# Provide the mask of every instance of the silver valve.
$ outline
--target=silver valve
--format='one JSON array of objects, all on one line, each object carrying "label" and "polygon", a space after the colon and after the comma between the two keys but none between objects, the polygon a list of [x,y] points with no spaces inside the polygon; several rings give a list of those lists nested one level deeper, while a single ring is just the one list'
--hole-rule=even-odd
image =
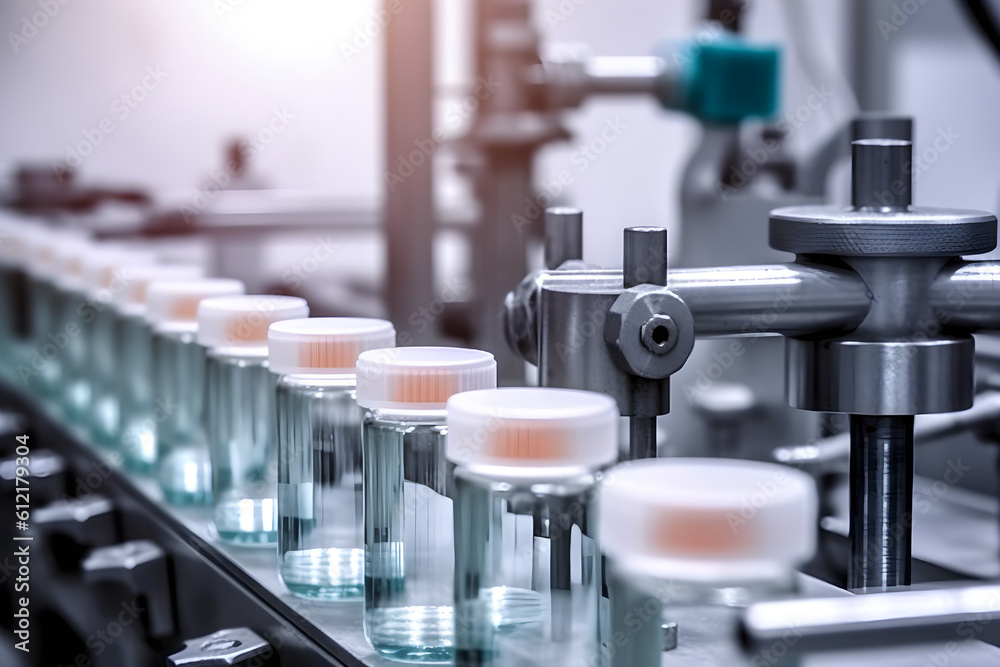
[{"label": "silver valve", "polygon": [[184,641],[185,649],[166,658],[168,667],[205,667],[220,666],[247,667],[252,664],[261,667],[273,667],[277,665],[271,645],[259,635],[247,628],[233,628],[222,630],[209,635]]},{"label": "silver valve", "polygon": [[136,540],[92,550],[81,564],[85,583],[113,582],[124,585],[134,594],[145,599],[149,635],[154,638],[171,637],[175,633],[174,612],[166,552],[160,547],[149,540]]}]

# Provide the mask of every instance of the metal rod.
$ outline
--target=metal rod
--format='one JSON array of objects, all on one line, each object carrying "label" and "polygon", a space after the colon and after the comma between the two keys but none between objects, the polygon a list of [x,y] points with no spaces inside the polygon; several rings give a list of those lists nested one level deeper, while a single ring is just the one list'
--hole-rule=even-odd
[{"label": "metal rod", "polygon": [[949,266],[944,268],[931,285],[929,300],[938,321],[946,323],[950,330],[976,331],[982,329],[1000,329],[1000,308],[995,307],[1000,300],[1000,261],[978,261],[972,263]]},{"label": "metal rod", "polygon": [[694,315],[696,334],[700,336],[776,333],[793,336],[819,331],[852,330],[865,318],[871,304],[871,295],[863,280],[856,273],[835,269],[790,264],[732,267],[682,269],[669,272],[670,289],[683,299]]},{"label": "metal rod", "polygon": [[[754,266],[684,269],[669,271],[670,290],[685,300],[695,319],[695,332],[698,337],[716,336],[753,335],[777,333],[793,337],[834,330],[851,331],[864,320],[873,299],[863,280],[854,272],[826,267],[778,264]],[[623,284],[623,273],[613,270],[566,270],[545,274],[529,288],[512,292],[506,303],[507,317],[523,330],[527,339],[518,344],[530,349],[538,349],[536,321],[523,315],[536,309],[542,284],[549,290],[557,289],[561,292],[583,291],[593,293],[618,294]]]},{"label": "metal rod", "polygon": [[950,641],[959,637],[995,642],[1000,629],[994,620],[1000,597],[1000,586],[973,586],[939,590],[920,590],[858,596],[797,599],[754,603],[743,614],[740,636],[749,655],[774,649],[779,644],[790,656],[827,651],[856,650]]},{"label": "metal rod", "polygon": [[[642,284],[667,286],[667,232],[665,228],[649,227],[633,227],[624,230],[623,245],[623,285],[626,289]],[[629,458],[633,460],[645,458],[653,458],[657,457],[656,414],[641,414],[629,416]]]},{"label": "metal rod", "polygon": [[848,567],[848,588],[862,592],[884,590],[910,584],[913,481],[913,416],[875,416],[851,414],[850,419],[851,445],[850,483],[850,536],[851,552]]},{"label": "metal rod", "polygon": [[629,459],[634,460],[648,458],[656,458],[657,454],[656,427],[656,417],[632,416],[629,419],[630,438],[629,445]]},{"label": "metal rod", "polygon": [[913,117],[897,116],[881,113],[867,113],[860,115],[854,119],[851,126],[852,134],[852,141],[867,139],[890,139],[906,141],[913,141]]},{"label": "metal rod", "polygon": [[583,213],[579,209],[564,207],[550,207],[545,212],[545,265],[547,269],[556,269],[568,260],[581,260],[583,253]]},{"label": "metal rod", "polygon": [[[960,412],[920,415],[916,416],[914,422],[914,445],[931,444],[965,431],[975,431],[1000,420],[1000,391],[985,391],[975,396],[973,407]],[[814,474],[826,471],[835,472],[847,469],[851,448],[850,434],[846,432],[827,437],[810,444],[780,447],[775,449],[773,455],[774,460],[785,464],[802,467]]]},{"label": "metal rod", "polygon": [[885,139],[867,139],[852,142],[852,205],[857,209],[873,209],[881,211],[904,211],[910,206],[912,198],[912,178],[910,172],[912,165],[912,144],[908,141]]},{"label": "metal rod", "polygon": [[656,227],[633,227],[624,230],[623,253],[623,284],[626,289],[642,284],[667,286],[667,229]]}]

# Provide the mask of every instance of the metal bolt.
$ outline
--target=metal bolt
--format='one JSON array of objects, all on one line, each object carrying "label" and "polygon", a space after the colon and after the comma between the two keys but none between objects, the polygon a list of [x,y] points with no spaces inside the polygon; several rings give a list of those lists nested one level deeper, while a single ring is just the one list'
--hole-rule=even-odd
[{"label": "metal bolt", "polygon": [[645,347],[655,354],[662,355],[673,349],[677,342],[678,336],[678,328],[672,319],[668,315],[655,314],[641,326],[641,339]]},{"label": "metal bolt", "polygon": [[676,649],[677,647],[678,631],[678,624],[675,622],[666,622],[661,625],[661,648],[664,652]]}]

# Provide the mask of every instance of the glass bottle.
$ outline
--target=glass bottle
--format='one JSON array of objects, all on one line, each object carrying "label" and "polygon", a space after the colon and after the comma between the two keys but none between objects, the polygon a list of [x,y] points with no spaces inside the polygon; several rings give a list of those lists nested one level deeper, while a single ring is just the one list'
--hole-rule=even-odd
[{"label": "glass bottle", "polygon": [[262,295],[211,297],[201,301],[198,308],[198,343],[207,348],[206,383],[206,415],[211,467],[215,530],[220,541],[244,545],[274,544],[277,540],[277,446],[275,397],[276,377],[268,369],[267,328],[276,321],[307,317],[309,310],[305,300],[297,297]]},{"label": "glass bottle", "polygon": [[697,656],[699,665],[714,667],[749,665],[755,661],[741,650],[737,629],[740,610],[752,601],[794,595],[796,567],[813,557],[816,542],[817,496],[813,479],[803,472],[780,465],[739,460],[684,458],[632,461],[611,469],[600,487],[600,523],[610,601],[611,629],[602,654],[611,667],[660,667],[665,623],[677,623],[678,653],[669,656],[669,664],[687,665],[684,656]]},{"label": "glass bottle", "polygon": [[2,259],[3,291],[2,297],[5,316],[3,326],[4,343],[1,352],[3,363],[0,372],[14,387],[25,387],[29,385],[34,371],[28,362],[27,349],[31,344],[29,323],[30,301],[28,297],[29,287],[29,237],[33,230],[26,220],[5,216],[0,241],[0,255]]},{"label": "glass bottle", "polygon": [[454,463],[455,597],[455,661],[459,665],[579,667],[598,653],[601,569],[596,520],[596,489],[601,470],[617,461],[617,433],[619,414],[615,401],[604,394],[556,388],[513,388],[465,392],[448,400],[448,459]]},{"label": "glass bottle", "polygon": [[211,472],[208,443],[205,428],[205,348],[197,343],[197,309],[201,301],[207,298],[244,294],[245,288],[240,280],[203,277],[199,279],[157,281],[149,285],[146,298],[146,316],[153,333],[153,393],[167,408],[154,420],[157,445],[157,477],[166,501],[175,505],[211,505]]},{"label": "glass bottle", "polygon": [[367,409],[363,425],[363,442],[365,545],[365,635],[377,652],[387,658],[413,662],[447,662],[453,658],[454,549],[452,500],[448,497],[451,475],[445,452],[445,404],[454,393],[496,386],[496,362],[491,354],[477,350],[437,347],[409,347],[369,351],[360,355],[357,363],[358,404]]},{"label": "glass bottle", "polygon": [[316,318],[281,321],[271,325],[268,336],[270,370],[280,376],[277,387],[278,453],[279,574],[287,588],[297,596],[314,599],[341,599],[362,597],[364,560],[361,433],[362,413],[357,404],[355,366],[359,354],[365,350],[392,347],[395,343],[395,330],[389,321],[361,318]]},{"label": "glass bottle", "polygon": [[61,371],[59,346],[49,338],[54,330],[56,303],[56,295],[53,283],[53,250],[58,242],[56,233],[39,225],[32,227],[26,239],[29,311],[29,335],[28,344],[22,364],[26,370],[23,374],[27,386],[48,405],[56,405]]},{"label": "glass bottle", "polygon": [[146,317],[146,299],[149,285],[158,280],[198,278],[204,274],[203,267],[195,265],[169,265],[165,264],[121,269],[116,276],[123,287],[114,294],[113,306],[116,312],[117,335],[120,371],[117,375],[117,401],[120,413],[121,436],[118,448],[127,469],[139,473],[151,473],[158,458],[156,423],[174,408],[154,393],[153,371],[152,328]]},{"label": "glass bottle", "polygon": [[115,297],[127,287],[120,274],[124,269],[154,265],[158,261],[154,253],[123,247],[99,249],[85,259],[84,272],[88,290],[88,300],[81,310],[83,323],[89,329],[85,339],[87,343],[88,374],[90,386],[90,429],[92,442],[101,447],[117,450],[122,436],[118,388],[118,373],[122,370],[120,354],[120,328],[119,319],[112,305]]},{"label": "glass bottle", "polygon": [[64,346],[60,356],[60,383],[61,389],[59,399],[64,420],[72,429],[87,423],[90,403],[90,386],[87,371],[87,329],[81,321],[80,309],[87,299],[87,292],[83,269],[85,257],[96,251],[96,243],[79,240],[74,242],[60,244],[54,250],[54,306],[53,319],[56,339]]},{"label": "glass bottle", "polygon": [[21,348],[24,338],[25,325],[23,321],[24,310],[22,306],[23,295],[26,285],[24,274],[24,268],[28,227],[24,221],[9,215],[0,213],[0,313],[4,314],[0,322],[0,373],[6,379],[15,383],[20,383]]}]

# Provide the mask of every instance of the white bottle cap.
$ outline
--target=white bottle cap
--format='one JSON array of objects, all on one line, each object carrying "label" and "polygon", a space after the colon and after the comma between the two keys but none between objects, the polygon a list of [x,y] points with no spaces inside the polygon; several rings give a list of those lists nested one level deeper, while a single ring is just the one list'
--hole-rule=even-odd
[{"label": "white bottle cap", "polygon": [[599,524],[602,547],[626,571],[661,578],[707,582],[750,580],[777,576],[810,559],[815,552],[818,517],[817,494],[813,479],[801,471],[777,464],[738,460],[691,458],[666,458],[627,462],[610,470],[601,485]]},{"label": "white bottle cap", "polygon": [[33,232],[32,225],[18,218],[4,216],[0,225],[0,264],[10,267],[27,268],[30,262],[29,247],[29,237]]},{"label": "white bottle cap", "polygon": [[197,313],[200,302],[205,299],[213,297],[240,295],[245,292],[245,286],[241,280],[218,278],[203,278],[184,280],[157,280],[148,285],[146,297],[146,317],[156,331],[165,332],[180,332],[195,333],[198,329]]},{"label": "white bottle cap", "polygon": [[58,273],[57,252],[61,246],[79,244],[86,240],[85,234],[79,230],[59,229],[50,228],[39,225],[32,225],[26,229],[22,237],[24,251],[27,259],[25,266],[29,273],[36,277],[48,280],[56,280]]},{"label": "white bottle cap", "polygon": [[118,272],[124,269],[152,266],[158,263],[158,256],[151,251],[128,248],[120,246],[99,246],[85,258],[83,268],[85,285],[92,297],[104,303],[111,303],[121,291],[127,287],[122,281],[117,279]]},{"label": "white bottle cap", "polygon": [[357,364],[358,404],[367,408],[429,411],[444,410],[448,399],[453,395],[461,392],[496,387],[496,362],[492,354],[480,350],[446,347],[401,347],[366,351],[359,356]]},{"label": "white bottle cap", "polygon": [[593,392],[553,388],[502,388],[466,392],[452,396],[447,402],[447,458],[468,469],[495,476],[551,476],[577,473],[602,467],[615,461],[618,453],[617,434],[619,415],[616,402],[608,396]]},{"label": "white bottle cap", "polygon": [[87,257],[98,249],[98,245],[86,238],[71,238],[58,243],[53,247],[51,267],[50,273],[56,285],[62,289],[80,292],[85,291],[86,287],[84,279],[84,267]]},{"label": "white bottle cap", "polygon": [[233,348],[242,353],[267,356],[267,333],[270,325],[277,321],[307,317],[310,311],[306,300],[298,297],[271,295],[240,295],[208,298],[201,301],[197,310],[198,332],[198,343],[212,349]]},{"label": "white bottle cap", "polygon": [[395,346],[395,329],[390,321],[366,318],[332,317],[286,320],[272,324],[268,332],[269,366],[271,371],[283,375],[355,375],[358,356],[366,350],[389,348]]},{"label": "white bottle cap", "polygon": [[122,289],[116,291],[113,296],[113,302],[118,311],[125,315],[141,316],[145,313],[148,289],[150,283],[159,280],[171,280],[200,278],[204,276],[204,268],[198,265],[186,264],[169,264],[127,267],[116,269],[114,279],[122,284]]}]

